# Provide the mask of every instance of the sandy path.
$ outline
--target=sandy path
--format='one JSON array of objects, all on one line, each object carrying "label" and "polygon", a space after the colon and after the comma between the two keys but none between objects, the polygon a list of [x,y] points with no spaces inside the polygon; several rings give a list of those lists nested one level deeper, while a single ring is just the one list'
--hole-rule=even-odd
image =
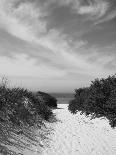
[{"label": "sandy path", "polygon": [[54,130],[53,134],[50,135],[51,141],[49,148],[46,148],[42,154],[43,155],[115,155],[116,153],[116,129],[111,129],[107,121],[102,119],[103,120],[96,119],[91,121],[87,118],[78,114],[77,115],[73,115],[68,111],[67,106],[66,104],[59,104],[58,107],[63,109],[58,109],[53,112],[55,112],[57,117],[61,122],[57,122],[51,126],[55,129]]}]

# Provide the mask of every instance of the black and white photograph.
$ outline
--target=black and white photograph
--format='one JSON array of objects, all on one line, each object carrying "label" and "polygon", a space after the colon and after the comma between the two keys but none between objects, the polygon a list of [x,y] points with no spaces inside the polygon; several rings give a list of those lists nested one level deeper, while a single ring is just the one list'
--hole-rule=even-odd
[{"label": "black and white photograph", "polygon": [[116,0],[0,0],[0,155],[116,155]]}]

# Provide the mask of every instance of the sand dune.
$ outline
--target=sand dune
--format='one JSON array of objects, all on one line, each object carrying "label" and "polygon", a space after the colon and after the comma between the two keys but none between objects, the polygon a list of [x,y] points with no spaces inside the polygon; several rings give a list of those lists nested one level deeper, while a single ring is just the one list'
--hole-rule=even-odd
[{"label": "sand dune", "polygon": [[103,119],[101,120],[97,118],[98,119],[91,120],[88,118],[79,114],[73,115],[69,112],[67,108],[67,104],[59,104],[58,107],[62,109],[57,109],[54,111],[57,117],[60,121],[51,125],[54,129],[53,133],[49,136],[51,139],[49,147],[46,147],[43,152],[42,155],[115,155],[116,153],[116,129],[111,129],[111,128],[108,123],[107,120]]}]

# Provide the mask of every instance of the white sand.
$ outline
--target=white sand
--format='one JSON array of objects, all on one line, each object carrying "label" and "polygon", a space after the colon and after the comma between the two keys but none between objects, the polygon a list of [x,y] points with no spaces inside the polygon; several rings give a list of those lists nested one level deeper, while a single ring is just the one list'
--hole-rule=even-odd
[{"label": "white sand", "polygon": [[54,134],[51,134],[50,137],[52,139],[49,148],[46,147],[42,154],[43,155],[115,155],[116,153],[116,129],[111,129],[111,128],[106,120],[102,119],[103,120],[98,119],[90,120],[84,116],[83,116],[79,114],[73,115],[68,111],[67,106],[66,104],[59,104],[58,107],[64,109],[58,109],[53,112],[55,112],[58,119],[62,121],[54,124],[51,124],[54,129]]}]

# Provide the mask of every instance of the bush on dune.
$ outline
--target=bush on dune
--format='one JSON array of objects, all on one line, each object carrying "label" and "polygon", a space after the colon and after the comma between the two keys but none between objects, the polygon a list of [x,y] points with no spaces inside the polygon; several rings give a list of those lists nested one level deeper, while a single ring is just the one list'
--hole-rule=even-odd
[{"label": "bush on dune", "polygon": [[43,102],[42,102],[31,92],[25,89],[21,88],[14,88],[10,89],[5,87],[0,87],[0,112],[5,113],[3,114],[7,116],[5,117],[9,119],[8,120],[18,125],[20,124],[20,122],[26,123],[32,125],[33,125],[34,122],[36,117],[38,116],[42,119],[49,120],[49,118],[52,114],[52,112],[49,107],[46,106],[43,99]]},{"label": "bush on dune", "polygon": [[[6,145],[7,143],[7,145],[21,146],[20,148],[25,147],[26,144],[22,144],[24,143],[20,141],[15,139],[18,139],[13,135],[18,134],[25,134],[25,135],[28,139],[28,141],[35,141],[31,143],[33,143],[38,141],[36,138],[36,134],[34,133],[34,129],[39,129],[46,128],[46,133],[47,131],[47,129],[45,125],[45,121],[46,121],[50,122],[52,119],[55,120],[53,113],[49,106],[46,105],[46,99],[44,96],[43,100],[32,92],[26,89],[22,88],[11,88],[7,87],[6,83],[1,83],[0,88],[0,147]],[[46,135],[43,134],[41,131],[42,137],[47,138]],[[9,140],[9,139],[10,138],[16,140],[13,142]],[[31,144],[27,144],[28,147]],[[7,151],[7,148],[5,147],[3,147],[3,149],[6,148]],[[41,139],[40,136],[39,139]],[[19,141],[20,143],[20,145],[19,145]],[[0,152],[1,154],[1,149]]]},{"label": "bush on dune", "polygon": [[115,75],[113,76],[109,76],[108,78],[104,79],[96,79],[91,83],[90,87],[84,88],[80,88],[76,90],[75,91],[75,98],[74,100],[70,102],[68,109],[73,113],[78,113],[76,112],[81,111],[81,113],[85,113],[87,115],[91,114],[91,116],[95,118],[96,117],[105,117],[108,119],[111,126],[114,127],[116,126],[116,77]]},{"label": "bush on dune", "polygon": [[41,98],[41,102],[42,101],[44,100],[45,104],[50,107],[52,108],[56,108],[57,106],[57,102],[56,98],[55,98],[48,94],[40,91],[39,90],[36,94],[37,97]]}]

